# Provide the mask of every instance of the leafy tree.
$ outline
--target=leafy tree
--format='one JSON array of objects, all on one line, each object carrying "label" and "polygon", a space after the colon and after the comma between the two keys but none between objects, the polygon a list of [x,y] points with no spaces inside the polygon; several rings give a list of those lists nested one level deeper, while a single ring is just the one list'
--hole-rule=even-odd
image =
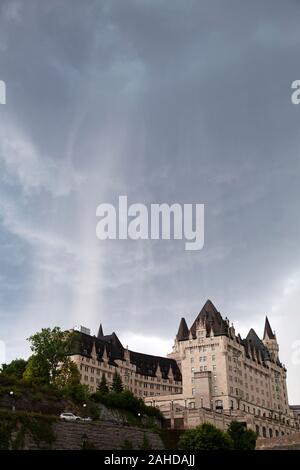
[{"label": "leafy tree", "polygon": [[195,428],[186,431],[181,435],[178,443],[179,449],[188,450],[228,450],[232,449],[232,443],[231,439],[228,434],[222,431],[211,424],[205,423]]},{"label": "leafy tree", "polygon": [[255,432],[251,430],[246,428],[243,423],[236,421],[232,421],[229,426],[227,431],[229,435],[233,442],[233,446],[235,450],[254,450],[256,445],[256,439],[257,437]]},{"label": "leafy tree", "polygon": [[47,365],[41,357],[36,355],[32,355],[29,359],[25,370],[23,374],[23,379],[27,381],[32,383],[43,384],[49,384],[49,370]]},{"label": "leafy tree", "polygon": [[69,396],[77,402],[79,403],[83,403],[88,401],[89,397],[89,391],[88,386],[84,384],[78,383],[78,384],[65,387],[64,392],[65,394]]},{"label": "leafy tree", "polygon": [[23,359],[16,359],[14,360],[8,364],[2,364],[2,368],[1,373],[8,376],[12,376],[18,379],[22,379],[24,371],[25,371],[27,365],[27,361]]},{"label": "leafy tree", "polygon": [[69,358],[68,356],[74,349],[77,339],[77,333],[73,331],[63,331],[58,327],[54,327],[53,329],[47,328],[43,328],[40,332],[36,333],[29,338],[31,345],[31,349],[34,353],[28,362],[28,364],[24,373],[24,379],[29,379],[37,382],[41,381],[48,384],[56,382],[57,378],[65,368],[69,362]]},{"label": "leafy tree", "polygon": [[105,375],[103,372],[100,383],[98,387],[98,392],[99,392],[104,395],[108,393],[109,393],[109,388],[106,379]]},{"label": "leafy tree", "polygon": [[113,376],[112,389],[114,391],[120,393],[123,391],[123,386],[121,377],[117,371],[115,371]]},{"label": "leafy tree", "polygon": [[64,389],[67,387],[77,386],[80,382],[80,374],[76,365],[71,359],[67,357],[66,359],[59,368],[59,373],[55,376],[55,380],[53,382],[56,387],[60,389]]}]

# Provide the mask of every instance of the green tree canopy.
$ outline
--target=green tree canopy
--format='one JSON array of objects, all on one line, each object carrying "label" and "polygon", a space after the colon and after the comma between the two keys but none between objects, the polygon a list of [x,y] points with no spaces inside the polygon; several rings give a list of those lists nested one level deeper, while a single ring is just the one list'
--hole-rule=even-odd
[{"label": "green tree canopy", "polygon": [[112,390],[119,393],[123,391],[123,386],[121,377],[119,373],[115,370],[113,377]]},{"label": "green tree canopy", "polygon": [[74,349],[77,339],[77,333],[73,331],[62,331],[59,327],[55,327],[52,329],[48,328],[44,328],[30,337],[31,349],[33,352],[33,356],[29,359],[28,364],[24,373],[24,379],[46,383],[54,383],[58,380],[58,376],[62,374],[66,374],[66,371],[69,366],[69,355]]},{"label": "green tree canopy", "polygon": [[228,429],[228,434],[233,441],[233,445],[235,450],[255,450],[257,436],[255,432],[251,430],[246,428],[246,427],[243,423],[236,421],[232,421]]},{"label": "green tree canopy", "polygon": [[75,386],[80,384],[80,374],[77,366],[71,359],[67,357],[64,362],[60,365],[58,369],[59,373],[55,375],[55,378],[53,382],[59,389],[63,389]]},{"label": "green tree canopy", "polygon": [[27,365],[27,361],[23,359],[19,358],[21,359],[16,359],[12,361],[8,364],[2,364],[1,373],[2,373],[8,376],[12,376],[18,379],[22,379],[25,370]]},{"label": "green tree canopy", "polygon": [[205,423],[195,428],[185,431],[181,436],[178,443],[179,449],[188,450],[228,450],[232,449],[232,442],[228,434],[222,431],[211,424]]},{"label": "green tree canopy", "polygon": [[23,379],[27,381],[36,383],[41,384],[49,384],[50,380],[49,369],[47,364],[40,356],[36,355],[32,355],[29,359],[25,370],[23,375]]}]

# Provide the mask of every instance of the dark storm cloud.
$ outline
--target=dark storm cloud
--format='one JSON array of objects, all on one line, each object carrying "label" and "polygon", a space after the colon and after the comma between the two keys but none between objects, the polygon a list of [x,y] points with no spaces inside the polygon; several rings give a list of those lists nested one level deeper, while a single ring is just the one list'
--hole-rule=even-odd
[{"label": "dark storm cloud", "polygon": [[[263,315],[268,313],[277,328],[286,362],[290,361],[292,341],[297,339],[299,288],[299,146],[300,110],[290,102],[290,83],[299,78],[300,8],[295,1],[99,1],[9,1],[0,2],[0,79],[7,81],[7,105],[0,108],[1,218],[1,279],[5,278],[2,288],[1,312],[7,329],[12,332],[19,317],[16,341],[22,340],[24,321],[31,332],[46,322],[64,324],[83,323],[94,327],[102,318],[106,330],[160,337],[166,340],[174,337],[180,316],[185,313],[189,324],[209,296],[222,312],[238,322],[241,328],[262,327]],[[182,242],[108,242],[104,245],[95,239],[95,212],[98,202],[115,202],[119,194],[127,194],[130,202],[192,202],[205,204],[205,247],[201,252],[185,253]],[[293,396],[296,400],[296,366],[289,364],[292,376]],[[293,326],[284,338],[281,332],[287,319]],[[9,288],[15,282],[18,286],[18,301]]]}]

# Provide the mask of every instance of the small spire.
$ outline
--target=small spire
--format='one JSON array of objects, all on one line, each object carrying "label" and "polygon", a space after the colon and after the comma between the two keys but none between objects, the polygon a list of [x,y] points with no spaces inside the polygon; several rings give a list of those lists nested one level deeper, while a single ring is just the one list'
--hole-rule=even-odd
[{"label": "small spire", "polygon": [[177,336],[177,340],[180,341],[188,339],[189,335],[189,331],[185,318],[181,318],[180,324],[178,330]]},{"label": "small spire", "polygon": [[275,339],[275,337],[270,325],[267,315],[266,318],[265,323],[264,334],[263,339]]},{"label": "small spire", "polygon": [[97,337],[100,338],[102,338],[104,336],[101,322],[100,324]]}]

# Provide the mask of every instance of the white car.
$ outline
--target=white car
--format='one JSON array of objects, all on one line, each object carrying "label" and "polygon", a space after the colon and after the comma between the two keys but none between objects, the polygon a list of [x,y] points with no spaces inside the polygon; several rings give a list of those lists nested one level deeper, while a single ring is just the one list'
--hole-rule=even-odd
[{"label": "white car", "polygon": [[92,420],[92,418],[90,417],[85,417],[81,418],[81,420],[87,422],[91,422]]},{"label": "white car", "polygon": [[82,419],[80,417],[73,414],[74,413],[65,412],[63,413],[61,413],[60,418],[67,421],[77,421]]}]

